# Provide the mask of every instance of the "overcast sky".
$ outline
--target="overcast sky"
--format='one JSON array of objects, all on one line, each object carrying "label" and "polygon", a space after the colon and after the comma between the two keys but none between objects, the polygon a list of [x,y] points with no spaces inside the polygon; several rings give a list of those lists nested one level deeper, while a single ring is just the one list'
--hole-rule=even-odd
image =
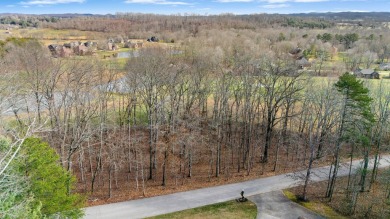
[{"label": "overcast sky", "polygon": [[241,14],[270,13],[279,13],[283,14],[294,13],[325,12],[338,12],[342,11],[363,12],[372,12],[370,11],[383,12],[390,12],[390,0],[360,0],[356,1],[348,0],[20,0],[0,0],[0,13],[50,14],[55,13],[81,13],[104,14],[114,14],[118,12],[148,13],[163,14],[196,14],[205,15],[226,13]]}]

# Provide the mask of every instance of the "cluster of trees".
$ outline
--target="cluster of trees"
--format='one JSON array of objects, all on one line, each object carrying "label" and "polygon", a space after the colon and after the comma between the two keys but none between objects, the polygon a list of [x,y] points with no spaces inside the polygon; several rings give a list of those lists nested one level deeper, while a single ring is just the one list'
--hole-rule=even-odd
[{"label": "cluster of trees", "polygon": [[341,43],[346,47],[344,48],[350,49],[352,47],[353,43],[357,41],[359,39],[359,35],[356,33],[348,33],[343,35],[341,34],[337,34],[335,35],[335,39]]},{"label": "cluster of trees", "polygon": [[[334,35],[334,39],[339,43],[344,45],[346,49],[348,49],[352,48],[353,44],[354,43],[359,40],[359,35],[356,33],[348,33],[344,34],[336,34]],[[325,43],[326,42],[331,42],[333,38],[333,35],[330,33],[324,33],[322,34],[318,34],[316,38],[319,40],[320,40]],[[374,38],[374,34],[370,34],[370,36],[366,38],[369,40],[371,40]]]},{"label": "cluster of trees", "polygon": [[[348,154],[353,157],[363,157],[365,162],[358,178],[352,176],[348,188],[348,197],[351,204],[358,197],[359,191],[365,191],[379,178],[377,168],[370,174],[366,166],[369,156],[373,154],[376,167],[379,161],[379,156],[389,141],[389,86],[384,82],[362,82],[348,74],[344,74],[346,67],[376,60],[364,55],[367,49],[380,55],[388,54],[386,37],[377,42],[363,38],[355,42],[355,50],[347,50],[345,66],[333,66],[333,72],[343,77],[337,78],[313,78],[304,71],[298,71],[295,61],[287,52],[299,46],[314,52],[316,58],[326,60],[330,50],[332,45],[322,40],[325,33],[321,30],[306,30],[308,35],[303,37],[290,28],[283,32],[284,40],[279,40],[280,29],[264,29],[260,32],[247,28],[245,19],[269,19],[262,15],[238,19],[230,15],[222,15],[210,20],[210,27],[219,22],[226,22],[226,26],[235,30],[215,29],[193,29],[188,39],[182,41],[182,53],[178,55],[163,49],[152,48],[139,50],[140,57],[130,58],[123,68],[120,62],[78,58],[56,59],[51,57],[48,50],[35,40],[27,39],[12,39],[1,42],[0,79],[1,116],[7,119],[9,127],[1,130],[1,134],[10,136],[10,129],[23,133],[30,127],[35,127],[28,133],[34,133],[48,143],[58,154],[59,164],[67,171],[76,174],[80,191],[99,197],[114,197],[116,190],[147,194],[151,187],[157,185],[178,187],[193,179],[211,180],[221,178],[228,179],[237,173],[248,175],[290,169],[306,169],[306,187],[310,180],[311,167],[332,159],[332,168],[329,173],[329,187],[326,195],[331,199],[336,183],[338,166],[343,155]],[[84,17],[58,21],[58,25],[92,24],[97,26],[111,22],[125,27],[128,21],[136,22],[141,16],[146,27],[157,17],[159,21],[150,30],[161,26],[165,17],[170,19],[166,27],[181,29],[195,26],[174,26],[180,23],[197,21],[196,17],[180,17],[175,20],[165,16],[125,15],[122,19],[100,18],[102,22],[95,23],[97,18]],[[71,177],[58,169],[64,176],[66,194],[72,194]],[[30,212],[44,212],[43,199]],[[46,144],[36,139],[30,139],[25,143],[31,146]],[[18,142],[18,150],[23,151],[21,141],[16,141],[27,137],[12,138],[11,142]],[[74,203],[79,203],[79,196],[70,196]],[[25,205],[34,206],[38,203],[33,199]],[[32,182],[30,186],[18,185],[36,191]],[[61,210],[55,208],[48,215]],[[106,28],[118,28],[115,24]],[[50,155],[53,162],[58,158]],[[321,39],[315,39],[320,33]],[[22,177],[19,172],[16,177]]]},{"label": "cluster of trees", "polygon": [[[41,120],[35,112],[28,114],[28,118],[23,117],[27,114],[17,112],[24,107],[29,107],[29,103],[22,104],[23,98],[20,96],[27,95],[32,91],[27,87],[21,88],[27,84],[20,83],[12,85],[12,80],[20,76],[12,75],[16,69],[23,68],[27,63],[15,63],[15,68],[11,68],[3,69],[1,74],[0,93],[0,197],[0,218],[78,218],[82,217],[83,213],[81,209],[85,203],[85,197],[74,193],[75,179],[70,172],[65,170],[59,162],[59,157],[54,148],[37,138],[32,136],[37,134],[44,128],[43,123],[36,120]],[[25,52],[26,47],[44,50],[37,41],[24,39],[24,40],[6,41],[7,49],[4,55],[7,58],[11,51],[14,52],[19,48],[19,52]],[[32,58],[37,53],[32,53],[23,55],[19,53],[21,59],[28,57]],[[8,112],[13,112],[17,119],[15,121],[10,121]],[[6,65],[3,58],[0,64],[1,68],[5,68]],[[40,77],[39,67],[35,66],[39,69],[35,69],[36,77]],[[31,77],[33,70],[29,69],[32,71],[26,73],[25,77]],[[41,67],[45,60],[40,60]],[[39,94],[35,93],[38,98]],[[23,122],[25,118],[27,122]]]},{"label": "cluster of trees", "polygon": [[335,24],[324,19],[311,19],[311,20],[306,18],[306,19],[301,18],[299,19],[295,17],[288,17],[287,16],[286,21],[282,26],[289,27],[287,26],[293,27],[297,27],[301,29],[305,28],[318,29],[324,29],[329,28],[334,26]]},{"label": "cluster of trees", "polygon": [[328,33],[324,33],[321,35],[322,34],[318,34],[316,38],[320,40],[322,40],[322,42],[328,42],[332,40],[332,34]]}]

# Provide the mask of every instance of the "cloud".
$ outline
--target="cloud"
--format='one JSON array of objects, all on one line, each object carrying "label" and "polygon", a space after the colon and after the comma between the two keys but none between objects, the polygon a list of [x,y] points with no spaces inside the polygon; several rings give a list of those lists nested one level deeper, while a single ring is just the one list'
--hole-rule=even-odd
[{"label": "cloud", "polygon": [[270,4],[281,3],[283,3],[291,1],[292,0],[261,0],[261,2],[266,2]]},{"label": "cloud", "polygon": [[306,3],[317,2],[326,2],[330,0],[294,0],[294,2]]},{"label": "cloud", "polygon": [[216,0],[216,2],[224,3],[228,3],[241,2],[253,2],[253,0]]},{"label": "cloud", "polygon": [[75,3],[82,3],[86,0],[29,0],[31,1],[22,2],[19,4],[26,5],[51,5],[58,4]]},{"label": "cloud", "polygon": [[282,3],[293,2],[304,3],[319,2],[326,2],[331,0],[261,0],[262,2],[266,2],[270,4]]},{"label": "cloud", "polygon": [[138,4],[151,4],[168,5],[192,5],[192,4],[185,2],[176,1],[158,0],[126,0],[125,3]]},{"label": "cloud", "polygon": [[291,6],[288,4],[266,4],[268,5],[263,5],[262,8],[272,9],[279,8],[285,8]]}]

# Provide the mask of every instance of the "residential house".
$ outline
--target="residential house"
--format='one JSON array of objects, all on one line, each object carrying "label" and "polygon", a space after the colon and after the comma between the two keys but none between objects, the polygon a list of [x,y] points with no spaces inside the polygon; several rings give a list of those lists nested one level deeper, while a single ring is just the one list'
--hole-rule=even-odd
[{"label": "residential house", "polygon": [[52,44],[48,46],[49,49],[53,57],[61,57],[61,51],[63,48],[63,46],[61,45],[56,44]]},{"label": "residential house", "polygon": [[362,78],[373,79],[379,79],[379,73],[372,69],[358,69],[353,73],[357,76],[356,77]]},{"label": "residential house", "polygon": [[152,37],[147,39],[148,42],[159,42],[159,39],[157,37],[153,36]]},{"label": "residential house", "polygon": [[302,51],[302,49],[298,47],[295,48],[289,51],[289,54],[294,57],[296,58],[300,56],[302,55],[300,55]]},{"label": "residential house", "polygon": [[108,42],[107,44],[107,48],[106,46],[107,50],[112,51],[118,50],[117,49],[117,47],[115,43]]},{"label": "residential house", "polygon": [[73,50],[76,55],[78,55],[82,56],[87,54],[88,53],[88,49],[84,44],[80,44],[80,45],[74,47]]},{"label": "residential house", "polygon": [[82,43],[74,41],[69,43],[65,43],[62,45],[68,48],[72,49],[80,45]]},{"label": "residential house", "polygon": [[84,43],[84,47],[85,45],[86,47],[96,49],[97,45],[97,43],[96,42],[88,41]]},{"label": "residential house", "polygon": [[302,57],[298,57],[296,60],[296,64],[297,64],[299,69],[304,69],[306,67],[311,67],[311,64],[305,57],[301,56]]},{"label": "residential house", "polygon": [[310,67],[311,65],[311,63],[304,57],[302,53],[304,51],[301,48],[297,47],[293,49],[292,48],[289,52],[289,55],[294,59],[299,69],[304,69],[306,67]]},{"label": "residential house", "polygon": [[72,49],[68,48],[64,46],[61,46],[59,50],[59,56],[62,57],[68,57],[72,55],[73,53]]}]

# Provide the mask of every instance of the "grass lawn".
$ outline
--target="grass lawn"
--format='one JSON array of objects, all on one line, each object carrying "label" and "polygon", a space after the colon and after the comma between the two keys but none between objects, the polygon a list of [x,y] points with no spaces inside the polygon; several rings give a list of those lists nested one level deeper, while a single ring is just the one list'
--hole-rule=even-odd
[{"label": "grass lawn", "polygon": [[286,197],[292,201],[299,204],[308,209],[317,213],[318,214],[330,219],[334,218],[334,219],[338,218],[342,219],[346,218],[335,211],[330,207],[320,202],[314,202],[310,201],[306,202],[299,200],[295,194],[287,190],[284,190],[283,192]]},{"label": "grass lawn", "polygon": [[244,218],[248,219],[252,218],[256,218],[257,214],[257,208],[255,204],[249,201],[242,203],[237,202],[234,200],[231,201],[209,205],[192,209],[176,212],[168,214],[151,217],[153,219],[180,219],[184,218],[199,219],[215,219],[219,218],[228,219]]},{"label": "grass lawn", "polygon": [[284,190],[283,192],[286,197],[292,201],[297,203],[308,209],[321,215],[327,218],[328,218],[346,219],[347,218],[339,214],[331,208],[331,207],[320,202],[314,202],[310,201],[306,202],[299,200],[295,194],[287,190]]},{"label": "grass lawn", "polygon": [[381,78],[388,78],[386,79],[390,78],[390,71],[378,71],[378,73],[379,73]]}]

